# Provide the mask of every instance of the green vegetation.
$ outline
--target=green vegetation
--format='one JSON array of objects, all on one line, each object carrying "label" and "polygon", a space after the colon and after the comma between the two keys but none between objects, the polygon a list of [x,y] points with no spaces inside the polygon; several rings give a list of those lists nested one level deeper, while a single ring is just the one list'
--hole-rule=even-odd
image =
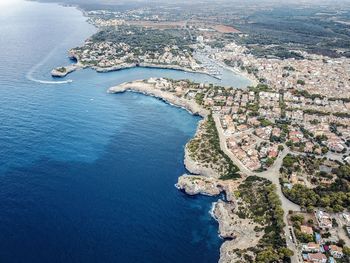
[{"label": "green vegetation", "polygon": [[97,42],[105,42],[124,43],[130,46],[132,51],[137,54],[138,52],[141,53],[147,51],[154,53],[164,49],[165,47],[175,45],[181,50],[187,49],[190,51],[189,45],[193,43],[187,31],[183,30],[168,29],[168,30],[147,29],[142,27],[132,26],[120,26],[116,28],[112,27],[103,29],[98,32],[91,37],[92,41]]},{"label": "green vegetation", "polygon": [[[259,107],[258,103],[249,103],[248,105],[247,103],[246,109],[256,114],[259,114],[258,113]],[[254,115],[256,116],[258,115]]]},{"label": "green vegetation", "polygon": [[267,167],[269,167],[273,165],[276,159],[277,158],[267,158],[266,162],[265,163]]},{"label": "green vegetation", "polygon": [[295,71],[295,69],[291,66],[286,66],[282,69],[289,71]]},{"label": "green vegetation", "polygon": [[301,79],[297,80],[297,84],[301,85],[305,85],[305,81],[303,80],[299,80]]},{"label": "green vegetation", "polygon": [[270,121],[264,118],[262,118],[258,120],[260,121],[260,122],[263,127],[265,127],[273,125],[274,124]]},{"label": "green vegetation", "polygon": [[60,67],[56,69],[58,71],[62,73],[65,73],[66,72],[66,68],[64,67]]},{"label": "green vegetation", "polygon": [[269,92],[269,91],[273,92],[273,91],[268,85],[264,84],[258,84],[257,86],[253,87],[248,87],[250,92],[251,91],[252,91],[256,93],[261,92]]},{"label": "green vegetation", "polygon": [[350,113],[344,112],[339,112],[332,114],[337,117],[346,118],[350,118]]},{"label": "green vegetation", "polygon": [[263,263],[268,262],[274,262],[281,261],[285,262],[289,257],[293,255],[292,251],[286,248],[286,242],[283,233],[283,229],[285,225],[283,221],[283,211],[280,200],[276,192],[276,187],[271,182],[266,179],[254,176],[250,176],[239,186],[236,195],[242,199],[245,205],[240,205],[238,215],[243,218],[249,218],[260,225],[264,226],[264,234],[256,247],[250,250],[257,256],[255,262]]},{"label": "green vegetation", "polygon": [[[245,37],[237,36],[235,40],[241,44],[248,45],[253,54],[263,57],[267,57],[276,56],[282,58],[294,57],[299,60],[302,56],[298,53],[291,50],[303,50],[311,53],[320,54],[332,57],[338,57],[342,55],[349,56],[350,38],[348,32],[347,24],[336,23],[337,20],[344,21],[348,21],[349,17],[348,12],[341,14],[336,13],[336,8],[342,8],[328,5],[320,6],[311,5],[306,8],[300,8],[300,6],[286,4],[284,7],[280,6],[267,10],[263,8],[255,11],[248,17],[243,15],[238,19],[231,19],[227,18],[233,25],[238,26],[239,30],[246,33]],[[335,17],[332,19],[327,19],[331,16]]]},{"label": "green vegetation", "polygon": [[220,175],[220,179],[226,180],[231,179],[236,179],[240,177],[238,173],[239,169],[225,153],[221,150],[219,137],[218,132],[216,128],[215,122],[212,115],[209,115],[207,119],[201,124],[200,131],[195,138],[188,143],[187,148],[191,157],[195,160],[201,163],[206,167],[209,167],[215,170]]},{"label": "green vegetation", "polygon": [[295,90],[293,91],[294,95],[299,96],[305,97],[306,98],[311,99],[313,100],[317,98],[322,99],[325,97],[319,94],[311,94],[306,90]]},{"label": "green vegetation", "polygon": [[345,256],[349,259],[350,259],[350,248],[345,246],[343,248],[343,252]]},{"label": "green vegetation", "polygon": [[305,109],[302,111],[306,114],[313,115],[323,116],[327,116],[331,114],[328,112],[321,111],[310,109]]},{"label": "green vegetation", "polygon": [[[320,171],[321,165],[324,165],[325,159],[306,156],[294,156],[289,154],[284,158],[281,170],[282,175],[290,175],[294,173],[301,173],[311,178],[311,182],[317,186],[312,189],[300,184],[293,185],[292,189],[284,188],[283,189],[284,194],[292,201],[311,211],[316,207],[323,207],[330,211],[339,212],[350,208],[350,165],[344,164],[332,164],[337,166],[333,168],[332,167],[330,172]],[[331,179],[330,184],[325,185],[321,183],[323,179]]]},{"label": "green vegetation", "polygon": [[201,105],[203,104],[203,100],[205,96],[205,94],[203,93],[197,93],[195,97],[195,100],[197,104]]},{"label": "green vegetation", "polygon": [[295,232],[296,238],[300,241],[298,242],[304,243],[313,242],[314,240],[314,239],[313,235],[307,234],[301,232],[301,226],[304,222],[305,218],[301,215],[292,215],[290,219],[292,221]]}]

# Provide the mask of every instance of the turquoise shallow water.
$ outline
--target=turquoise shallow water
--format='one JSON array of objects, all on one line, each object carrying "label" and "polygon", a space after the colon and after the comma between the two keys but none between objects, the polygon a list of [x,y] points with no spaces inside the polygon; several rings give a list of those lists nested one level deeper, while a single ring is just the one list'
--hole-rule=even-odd
[{"label": "turquoise shallow water", "polygon": [[[193,136],[199,118],[192,116],[184,110],[170,106],[156,99],[133,93],[114,95],[105,93],[108,87],[127,81],[152,77],[190,78],[199,81],[217,81],[207,76],[176,71],[138,68],[105,74],[98,74],[91,70],[81,70],[69,76],[73,83],[57,85],[42,84],[31,80],[52,80],[49,74],[52,67],[71,63],[66,57],[66,50],[80,44],[95,30],[75,8],[19,1],[8,5],[0,5],[0,230],[0,262],[217,262],[221,241],[217,235],[217,224],[209,215],[211,204],[216,199],[204,197],[189,197],[174,188],[178,176],[185,172],[183,165],[183,149],[186,142]],[[239,86],[247,81],[235,75],[223,80]]]}]

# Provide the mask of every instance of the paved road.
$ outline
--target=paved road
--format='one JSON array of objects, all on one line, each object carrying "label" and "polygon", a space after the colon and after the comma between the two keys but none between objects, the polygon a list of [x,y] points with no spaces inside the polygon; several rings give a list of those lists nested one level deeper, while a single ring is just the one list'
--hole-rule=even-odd
[{"label": "paved road", "polygon": [[[293,251],[294,255],[291,259],[291,263],[297,263],[301,262],[298,251],[296,245],[296,241],[293,230],[288,226],[287,217],[289,210],[300,211],[300,206],[292,202],[285,197],[282,191],[282,188],[279,181],[279,171],[282,164],[284,157],[290,152],[286,146],[282,153],[280,153],[274,164],[266,171],[259,173],[253,172],[246,168],[240,160],[227,148],[225,136],[223,133],[222,129],[217,129],[219,134],[220,142],[221,149],[230,157],[235,164],[239,168],[241,172],[249,176],[255,175],[256,176],[268,179],[276,186],[277,193],[282,203],[282,207],[284,211],[284,220],[285,226],[284,230],[286,237],[287,247]],[[214,120],[217,127],[221,127],[219,117],[214,115]],[[289,237],[292,236],[292,239]]]}]

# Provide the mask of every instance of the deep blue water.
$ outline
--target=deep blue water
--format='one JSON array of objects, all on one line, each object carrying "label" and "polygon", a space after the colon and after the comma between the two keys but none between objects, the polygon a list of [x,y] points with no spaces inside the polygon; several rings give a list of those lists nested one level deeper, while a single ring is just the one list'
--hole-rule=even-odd
[{"label": "deep blue water", "polygon": [[[214,199],[205,197],[189,197],[174,188],[178,176],[185,172],[183,165],[183,151],[185,143],[193,136],[199,118],[192,116],[184,110],[170,106],[156,99],[133,93],[114,95],[105,93],[108,87],[130,80],[159,76],[215,82],[211,77],[174,71],[139,68],[99,75],[91,70],[83,70],[68,76],[74,83],[58,85],[42,84],[31,80],[52,80],[49,74],[52,67],[70,63],[66,56],[66,50],[79,44],[95,31],[78,10],[71,7],[62,7],[55,4],[42,4],[16,0],[0,2],[0,240],[0,262],[197,262],[217,262],[221,240],[217,237],[217,224],[208,213]],[[237,76],[231,76],[221,82],[242,86],[248,82]]]}]

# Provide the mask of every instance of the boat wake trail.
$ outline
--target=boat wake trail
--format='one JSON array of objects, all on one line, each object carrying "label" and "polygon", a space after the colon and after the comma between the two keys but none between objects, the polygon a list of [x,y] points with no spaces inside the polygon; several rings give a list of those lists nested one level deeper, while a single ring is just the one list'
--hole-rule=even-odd
[{"label": "boat wake trail", "polygon": [[33,76],[33,75],[39,67],[43,66],[52,56],[54,54],[58,47],[56,47],[42,60],[28,71],[26,75],[26,78],[31,81],[43,84],[64,84],[73,82],[73,80],[56,81],[44,80],[38,79]]},{"label": "boat wake trail", "polygon": [[49,81],[36,79],[32,77],[28,76],[30,77],[27,76],[27,80],[28,79],[35,82],[43,84],[64,84],[73,82],[73,80],[72,80],[68,79],[70,80],[60,81]]}]

